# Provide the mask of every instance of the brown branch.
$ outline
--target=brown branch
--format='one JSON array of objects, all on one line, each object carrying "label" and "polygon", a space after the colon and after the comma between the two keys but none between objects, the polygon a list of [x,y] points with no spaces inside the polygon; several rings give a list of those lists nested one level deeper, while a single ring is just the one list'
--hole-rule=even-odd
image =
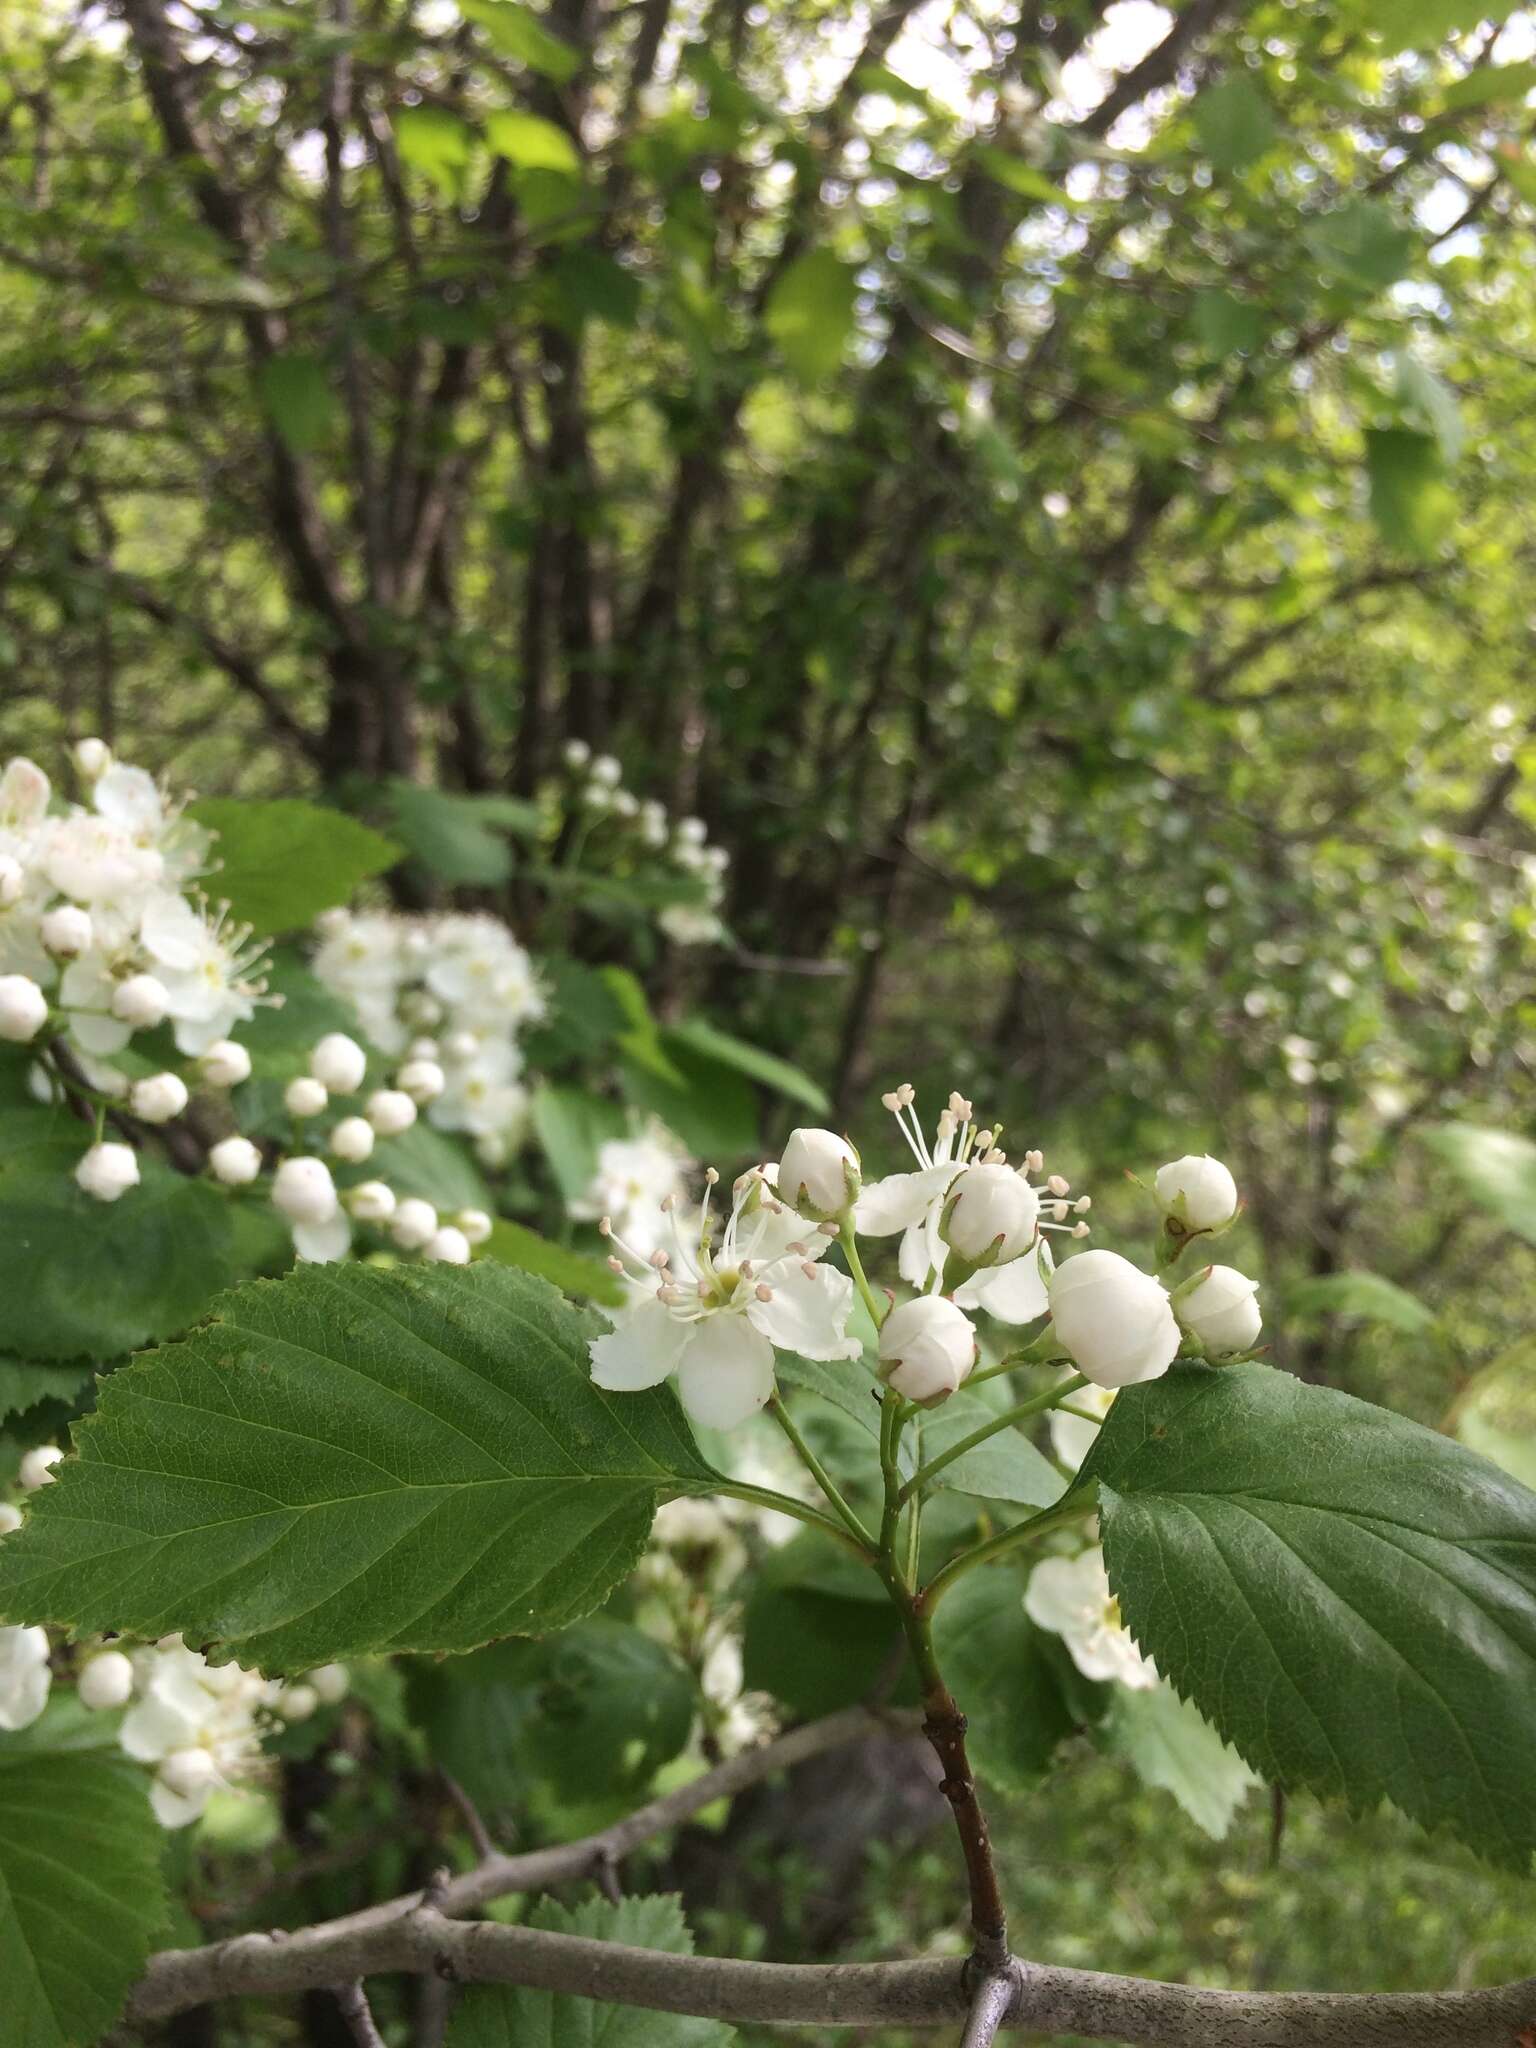
[{"label": "brown branch", "polygon": [[385,2048],[376,2027],[363,1982],[359,1978],[336,1991],[337,2004],[358,2048]]}]

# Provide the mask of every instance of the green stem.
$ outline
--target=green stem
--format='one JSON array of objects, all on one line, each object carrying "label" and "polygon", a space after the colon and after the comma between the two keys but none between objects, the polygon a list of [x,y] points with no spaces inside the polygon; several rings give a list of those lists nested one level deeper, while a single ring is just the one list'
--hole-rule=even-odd
[{"label": "green stem", "polygon": [[[789,1495],[747,1483],[721,1479],[710,1490],[715,1493],[789,1516],[832,1536],[839,1542],[852,1547],[852,1538],[840,1523],[817,1508]],[[867,1546],[862,1542],[857,1546],[860,1556],[867,1555]]]},{"label": "green stem", "polygon": [[790,1417],[779,1393],[775,1390],[770,1403],[771,1412],[798,1455],[812,1475],[843,1525],[866,1552],[873,1553],[876,1548],[874,1541],[860,1519],[847,1502]]},{"label": "green stem", "polygon": [[857,1245],[856,1235],[851,1218],[845,1217],[841,1223],[839,1237],[855,1285],[877,1331],[880,1327],[888,1310],[881,1309],[865,1273]]},{"label": "green stem", "polygon": [[935,1475],[971,1450],[1007,1428],[1058,1405],[1088,1383],[1081,1375],[1070,1378],[995,1417],[919,1468],[896,1495],[898,1508],[931,1481]]},{"label": "green stem", "polygon": [[1075,1489],[1057,1504],[961,1553],[944,1566],[919,1594],[917,1604],[921,1614],[930,1615],[944,1593],[963,1575],[978,1566],[994,1561],[1022,1542],[1033,1540],[1094,1512],[1096,1507],[1096,1489],[1090,1487],[1080,1494]]},{"label": "green stem", "polygon": [[893,1389],[887,1388],[884,1395],[881,1432],[881,1466],[884,1485],[884,1500],[879,1553],[888,1561],[895,1573],[895,1546],[901,1504],[900,1500],[899,1443],[904,1420],[902,1399]]}]

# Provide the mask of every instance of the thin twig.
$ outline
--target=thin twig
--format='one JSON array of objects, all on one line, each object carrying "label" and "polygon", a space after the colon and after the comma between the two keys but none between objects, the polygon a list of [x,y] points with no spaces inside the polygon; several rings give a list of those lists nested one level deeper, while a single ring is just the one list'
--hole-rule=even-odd
[{"label": "thin twig", "polygon": [[970,2010],[959,2048],[990,2048],[1012,2005],[1018,1989],[1017,1980],[1010,1968],[982,1976],[973,1995]]},{"label": "thin twig", "polygon": [[500,1851],[476,1805],[457,1780],[439,1766],[438,1774],[445,1789],[459,1812],[480,1859],[494,1858]]},{"label": "thin twig", "polygon": [[338,1988],[335,1994],[337,2004],[358,2048],[385,2048],[374,2021],[363,1980],[356,1979]]}]

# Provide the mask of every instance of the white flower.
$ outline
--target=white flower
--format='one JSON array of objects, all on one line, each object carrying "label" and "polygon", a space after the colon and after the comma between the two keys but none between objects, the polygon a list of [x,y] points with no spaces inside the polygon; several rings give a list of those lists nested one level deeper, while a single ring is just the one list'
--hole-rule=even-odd
[{"label": "white flower", "polygon": [[47,1022],[49,1011],[48,1000],[36,982],[22,974],[0,975],[0,1038],[13,1043],[27,1043],[37,1036]]},{"label": "white flower", "polygon": [[925,1406],[935,1405],[954,1393],[973,1368],[977,1354],[976,1332],[969,1318],[956,1304],[938,1295],[924,1295],[891,1309],[879,1331],[880,1375],[905,1398]]},{"label": "white flower", "polygon": [[362,917],[345,916],[328,930],[311,965],[324,986],[356,996],[362,992],[391,995],[402,971],[403,923],[382,912]]},{"label": "white flower", "polygon": [[0,1501],[0,1536],[11,1534],[21,1527],[23,1519],[18,1509],[12,1503]]},{"label": "white flower", "polygon": [[233,1040],[221,1039],[215,1041],[202,1052],[199,1063],[202,1074],[211,1086],[226,1088],[233,1087],[249,1079],[252,1069],[250,1054],[244,1046]]},{"label": "white flower", "polygon": [[345,1258],[351,1246],[351,1226],[347,1213],[339,1207],[335,1214],[322,1222],[294,1222],[291,1226],[291,1234],[296,1256],[305,1263],[335,1263]]},{"label": "white flower", "polygon": [[138,973],[117,984],[111,996],[110,1007],[112,1015],[132,1031],[155,1029],[168,1015],[170,1000],[169,992],[159,978],[149,973]]},{"label": "white flower", "polygon": [[10,909],[20,902],[26,888],[26,873],[20,862],[8,854],[0,854],[0,910]]},{"label": "white flower", "polygon": [[370,1157],[374,1147],[376,1134],[372,1125],[364,1117],[352,1116],[341,1119],[333,1128],[328,1141],[330,1150],[337,1157],[351,1163],[361,1163]]},{"label": "white flower", "polygon": [[943,1213],[940,1232],[945,1242],[967,1262],[990,1267],[1012,1261],[1035,1244],[1040,1214],[1039,1195],[1026,1178],[1010,1165],[982,1163],[971,1166],[958,1177]]},{"label": "white flower", "polygon": [[355,1093],[361,1086],[366,1074],[367,1059],[364,1049],[346,1033],[334,1032],[322,1037],[314,1047],[310,1061],[310,1072],[327,1090],[340,1094]]},{"label": "white flower", "polygon": [[460,1265],[469,1264],[472,1246],[463,1231],[452,1225],[444,1225],[437,1230],[422,1249],[425,1260]]},{"label": "white flower", "polygon": [[251,1019],[266,986],[258,971],[266,949],[264,941],[253,941],[250,927],[230,924],[225,913],[204,917],[180,897],[152,901],[140,924],[141,944],[155,962],[166,989],[166,1012],[174,1020],[177,1048],[189,1056],[201,1055],[218,1040],[226,1039],[237,1024]]},{"label": "white flower", "polygon": [[282,1161],[273,1179],[271,1198],[275,1207],[293,1223],[304,1225],[322,1225],[332,1221],[338,1212],[338,1197],[329,1169],[321,1158],[310,1156],[295,1156]]},{"label": "white flower", "polygon": [[140,1172],[137,1156],[132,1147],[116,1141],[104,1141],[91,1146],[76,1165],[74,1176],[77,1185],[89,1196],[103,1202],[113,1202],[140,1182]]},{"label": "white flower", "polygon": [[212,1791],[249,1771],[260,1755],[256,1717],[269,1693],[264,1680],[235,1666],[213,1667],[173,1638],[138,1660],[139,1698],[125,1716],[118,1738],[128,1757],[157,1767],[150,1799],[158,1820],[168,1829],[188,1825],[200,1817]]},{"label": "white flower", "polygon": [[1168,1218],[1185,1235],[1225,1229],[1236,1217],[1239,1201],[1235,1180],[1225,1164],[1208,1155],[1187,1155],[1156,1170],[1154,1190]]},{"label": "white flower", "polygon": [[417,1106],[410,1096],[401,1091],[392,1089],[378,1089],[369,1096],[365,1104],[366,1118],[378,1136],[386,1138],[400,1134],[414,1124],[417,1118]]},{"label": "white flower", "polygon": [[308,1682],[322,1705],[337,1705],[346,1697],[350,1689],[350,1675],[347,1665],[333,1662],[317,1668],[308,1674]]},{"label": "white flower", "polygon": [[359,1222],[376,1224],[388,1221],[396,1212],[396,1198],[392,1189],[383,1181],[369,1180],[350,1188],[344,1200],[352,1216]]},{"label": "white flower", "polygon": [[137,903],[162,884],[165,874],[165,861],[157,845],[143,843],[132,829],[84,811],[56,821],[45,842],[43,868],[49,882],[62,894],[87,907],[111,906],[123,908]]},{"label": "white flower", "polygon": [[60,959],[72,958],[87,950],[93,942],[94,930],[90,913],[74,904],[59,904],[44,914],[39,929],[42,943],[51,954]]},{"label": "white flower", "polygon": [[[823,1361],[858,1357],[861,1346],[845,1329],[854,1294],[848,1277],[816,1263],[830,1240],[779,1201],[762,1171],[742,1176],[718,1246],[711,1247],[710,1199],[717,1177],[711,1170],[697,1228],[682,1229],[674,1202],[667,1210],[672,1246],[643,1257],[609,1228],[604,1231],[630,1262],[631,1276],[655,1289],[627,1310],[612,1312],[613,1331],[591,1343],[593,1382],[610,1391],[634,1391],[657,1385],[675,1371],[684,1408],[706,1428],[733,1429],[765,1405],[773,1393],[775,1346]],[[615,1256],[609,1264],[624,1272],[624,1260]]]},{"label": "white flower", "polygon": [[707,839],[707,826],[703,820],[695,816],[686,816],[678,820],[675,828],[678,841],[683,845],[698,847],[703,846]]},{"label": "white flower", "polygon": [[187,1088],[176,1074],[163,1072],[134,1082],[129,1091],[129,1107],[133,1115],[150,1124],[163,1124],[180,1115],[187,1107],[189,1096]]},{"label": "white flower", "polygon": [[9,762],[0,778],[0,831],[19,835],[31,832],[45,820],[51,795],[50,781],[42,769],[25,757],[17,756]]},{"label": "white flower", "polygon": [[596,1173],[581,1197],[568,1204],[574,1219],[596,1221],[607,1215],[616,1233],[647,1258],[662,1238],[666,1219],[663,1205],[684,1195],[687,1161],[675,1137],[654,1121],[642,1137],[606,1140],[598,1149]]},{"label": "white flower", "polygon": [[1092,1681],[1115,1681],[1133,1690],[1149,1690],[1159,1682],[1154,1664],[1142,1656],[1121,1620],[1119,1605],[1111,1591],[1101,1549],[1094,1548],[1075,1558],[1052,1557],[1044,1560],[1033,1570],[1024,1597],[1025,1612],[1037,1627],[1060,1636],[1078,1669]]},{"label": "white flower", "polygon": [[819,1219],[842,1216],[858,1196],[860,1185],[860,1164],[858,1155],[847,1141],[829,1130],[814,1127],[793,1129],[783,1147],[776,1184],[786,1200],[802,1214]]},{"label": "white flower", "polygon": [[1086,1413],[1070,1413],[1065,1406],[1051,1409],[1048,1419],[1052,1445],[1059,1462],[1075,1471],[1080,1467],[1097,1438],[1101,1424],[1116,1397],[1115,1389],[1091,1386],[1076,1389],[1071,1397],[1070,1406]]},{"label": "white flower", "polygon": [[427,1246],[436,1235],[439,1227],[438,1215],[433,1205],[422,1198],[408,1197],[396,1203],[389,1233],[403,1250],[418,1250]]},{"label": "white flower", "polygon": [[657,924],[665,935],[678,945],[691,946],[711,944],[725,936],[725,929],[714,911],[694,905],[680,903],[667,905],[658,913]]},{"label": "white flower", "polygon": [[134,1674],[130,1659],[120,1651],[110,1649],[94,1654],[81,1668],[77,1683],[77,1692],[81,1704],[92,1711],[109,1711],[126,1705],[132,1694]]},{"label": "white flower", "polygon": [[228,1186],[247,1185],[255,1180],[261,1172],[262,1158],[257,1146],[245,1137],[236,1135],[219,1141],[211,1147],[208,1157],[209,1166],[217,1180]]},{"label": "white flower", "polygon": [[324,1112],[329,1102],[328,1091],[322,1082],[310,1076],[298,1076],[288,1082],[284,1090],[284,1104],[290,1115],[300,1120],[311,1118]]},{"label": "white flower", "polygon": [[51,1686],[47,1632],[41,1627],[0,1626],[0,1731],[17,1732],[37,1721],[46,1706]]},{"label": "white flower", "polygon": [[622,765],[613,755],[603,754],[591,760],[589,772],[592,781],[611,789],[618,787],[622,780]]},{"label": "white flower", "polygon": [[573,738],[565,743],[562,752],[564,763],[573,770],[585,767],[591,757],[591,748],[584,740]]},{"label": "white flower", "polygon": [[71,759],[78,774],[87,782],[95,782],[112,766],[113,758],[110,748],[98,737],[91,736],[80,739],[71,750]]},{"label": "white flower", "polygon": [[1159,1282],[1113,1252],[1094,1249],[1067,1260],[1052,1276],[1049,1293],[1053,1326],[1062,1346],[1083,1375],[1100,1386],[1116,1388],[1157,1378],[1165,1372],[1178,1351],[1181,1336],[1167,1293]]},{"label": "white flower", "polygon": [[409,1096],[419,1105],[424,1105],[442,1094],[446,1085],[443,1069],[434,1059],[416,1058],[408,1061],[401,1067],[395,1077],[397,1087]]},{"label": "white flower", "polygon": [[54,1467],[66,1456],[62,1447],[55,1445],[42,1445],[26,1451],[19,1462],[17,1482],[24,1491],[31,1492],[54,1482]]},{"label": "white flower", "polygon": [[455,1221],[470,1246],[478,1246],[488,1241],[494,1231],[494,1220],[490,1214],[480,1209],[468,1208],[458,1212]]},{"label": "white flower", "polygon": [[1213,1264],[1176,1291],[1172,1303],[1179,1322],[1201,1345],[1207,1356],[1215,1360],[1251,1351],[1262,1330],[1262,1316],[1257,1301],[1258,1284],[1231,1267]]}]

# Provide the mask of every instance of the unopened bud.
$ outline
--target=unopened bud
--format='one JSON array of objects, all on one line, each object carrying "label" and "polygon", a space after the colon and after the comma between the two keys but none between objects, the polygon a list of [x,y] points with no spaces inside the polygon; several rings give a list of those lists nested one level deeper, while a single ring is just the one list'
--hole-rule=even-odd
[{"label": "unopened bud", "polygon": [[428,1058],[410,1059],[396,1074],[396,1085],[418,1105],[427,1104],[443,1093],[446,1083],[442,1068],[435,1060]]},{"label": "unopened bud", "polygon": [[444,1225],[435,1232],[423,1249],[423,1257],[429,1261],[461,1265],[469,1264],[471,1256],[471,1246],[463,1231],[452,1225]]},{"label": "unopened bud", "polygon": [[17,1482],[25,1492],[33,1492],[54,1482],[54,1467],[65,1457],[63,1447],[49,1444],[35,1447],[24,1453],[20,1460],[17,1473]]},{"label": "unopened bud", "polygon": [[0,975],[0,1038],[13,1043],[27,1043],[37,1036],[47,1022],[49,1010],[48,1001],[38,984],[24,974]]},{"label": "unopened bud", "polygon": [[1155,1191],[1173,1233],[1180,1236],[1223,1230],[1234,1221],[1239,1207],[1238,1189],[1231,1173],[1223,1163],[1208,1155],[1187,1155],[1158,1169],[1154,1182]]},{"label": "unopened bud", "polygon": [[328,1106],[329,1094],[324,1084],[312,1076],[299,1076],[290,1081],[284,1089],[284,1105],[292,1116],[299,1119],[308,1119],[323,1113]]},{"label": "unopened bud", "polygon": [[879,1333],[880,1376],[907,1399],[928,1407],[952,1396],[972,1370],[978,1352],[974,1327],[966,1313],[941,1295],[925,1295],[899,1305],[888,1314]]},{"label": "unopened bud", "polygon": [[154,1124],[163,1124],[178,1116],[186,1109],[189,1097],[187,1088],[176,1074],[163,1072],[137,1081],[131,1085],[128,1101],[131,1113],[142,1121]]},{"label": "unopened bud", "polygon": [[233,1087],[249,1079],[252,1069],[251,1057],[247,1049],[236,1041],[222,1038],[209,1046],[201,1056],[199,1063],[202,1074],[208,1083],[215,1087]]},{"label": "unopened bud", "polygon": [[77,1683],[77,1694],[82,1705],[93,1711],[110,1711],[126,1704],[132,1693],[134,1677],[133,1667],[128,1657],[119,1651],[109,1649],[96,1654],[82,1666]]},{"label": "unopened bud", "polygon": [[1198,1341],[1208,1358],[1229,1358],[1252,1350],[1262,1330],[1262,1316],[1257,1300],[1258,1284],[1231,1267],[1213,1265],[1173,1294],[1173,1308],[1181,1326]]},{"label": "unopened bud", "polygon": [[336,1216],[339,1204],[336,1189],[328,1167],[321,1158],[310,1156],[295,1156],[283,1161],[274,1176],[271,1197],[274,1206],[294,1224],[319,1225],[329,1222]]},{"label": "unopened bud", "polygon": [[1040,1209],[1039,1197],[1028,1181],[1006,1164],[985,1163],[965,1168],[954,1183],[941,1223],[942,1240],[972,1268],[1008,1263],[1030,1248],[1036,1239]]},{"label": "unopened bud", "polygon": [[216,1179],[226,1186],[243,1186],[255,1181],[261,1172],[262,1160],[258,1147],[245,1137],[236,1135],[223,1139],[210,1148],[209,1165]]},{"label": "unopened bud", "polygon": [[332,1154],[349,1163],[360,1163],[367,1160],[373,1151],[376,1135],[374,1128],[363,1116],[352,1116],[341,1119],[331,1131],[328,1142]]},{"label": "unopened bud", "polygon": [[432,1204],[421,1198],[409,1197],[398,1202],[393,1217],[390,1233],[397,1245],[406,1250],[420,1250],[428,1244],[436,1234],[439,1226],[437,1213]]},{"label": "unopened bud", "polygon": [[78,741],[71,750],[71,756],[74,767],[84,781],[94,783],[112,764],[112,751],[100,737],[89,736]]},{"label": "unopened bud", "polygon": [[366,1055],[362,1047],[346,1033],[335,1032],[324,1035],[314,1047],[310,1059],[310,1073],[330,1091],[340,1094],[354,1093],[360,1088],[366,1073]]},{"label": "unopened bud", "polygon": [[482,1210],[470,1208],[459,1211],[455,1220],[470,1246],[477,1246],[486,1242],[493,1234],[494,1224],[493,1216]]},{"label": "unopened bud", "polygon": [[346,1204],[353,1217],[360,1222],[376,1224],[388,1222],[395,1215],[397,1204],[395,1194],[387,1184],[378,1180],[368,1180],[352,1188],[345,1197]]},{"label": "unopened bud", "polygon": [[164,1019],[169,1009],[170,997],[163,984],[152,974],[140,973],[127,978],[114,989],[110,1006],[113,1015],[134,1030],[148,1030],[156,1028]]},{"label": "unopened bud", "polygon": [[74,1179],[83,1192],[101,1202],[113,1202],[140,1182],[140,1173],[137,1155],[131,1146],[113,1141],[103,1141],[90,1147],[75,1167]]},{"label": "unopened bud", "polygon": [[365,1105],[365,1115],[379,1137],[386,1138],[400,1134],[414,1124],[417,1118],[417,1105],[409,1095],[398,1089],[378,1089],[369,1096]]},{"label": "unopened bud", "polygon": [[861,1187],[860,1157],[846,1140],[829,1130],[818,1128],[796,1128],[786,1140],[779,1163],[778,1190],[781,1197],[800,1213],[817,1221],[845,1215],[857,1198]]},{"label": "unopened bud", "polygon": [[1178,1350],[1181,1336],[1166,1292],[1159,1282],[1114,1252],[1098,1249],[1077,1255],[1057,1267],[1047,1286],[1056,1336],[1080,1372],[1099,1386],[1116,1388],[1157,1378],[1167,1370]]},{"label": "unopened bud", "polygon": [[92,944],[94,932],[91,916],[85,909],[73,904],[59,904],[46,913],[41,920],[39,930],[43,945],[50,954],[59,959],[71,959],[86,951]]}]

